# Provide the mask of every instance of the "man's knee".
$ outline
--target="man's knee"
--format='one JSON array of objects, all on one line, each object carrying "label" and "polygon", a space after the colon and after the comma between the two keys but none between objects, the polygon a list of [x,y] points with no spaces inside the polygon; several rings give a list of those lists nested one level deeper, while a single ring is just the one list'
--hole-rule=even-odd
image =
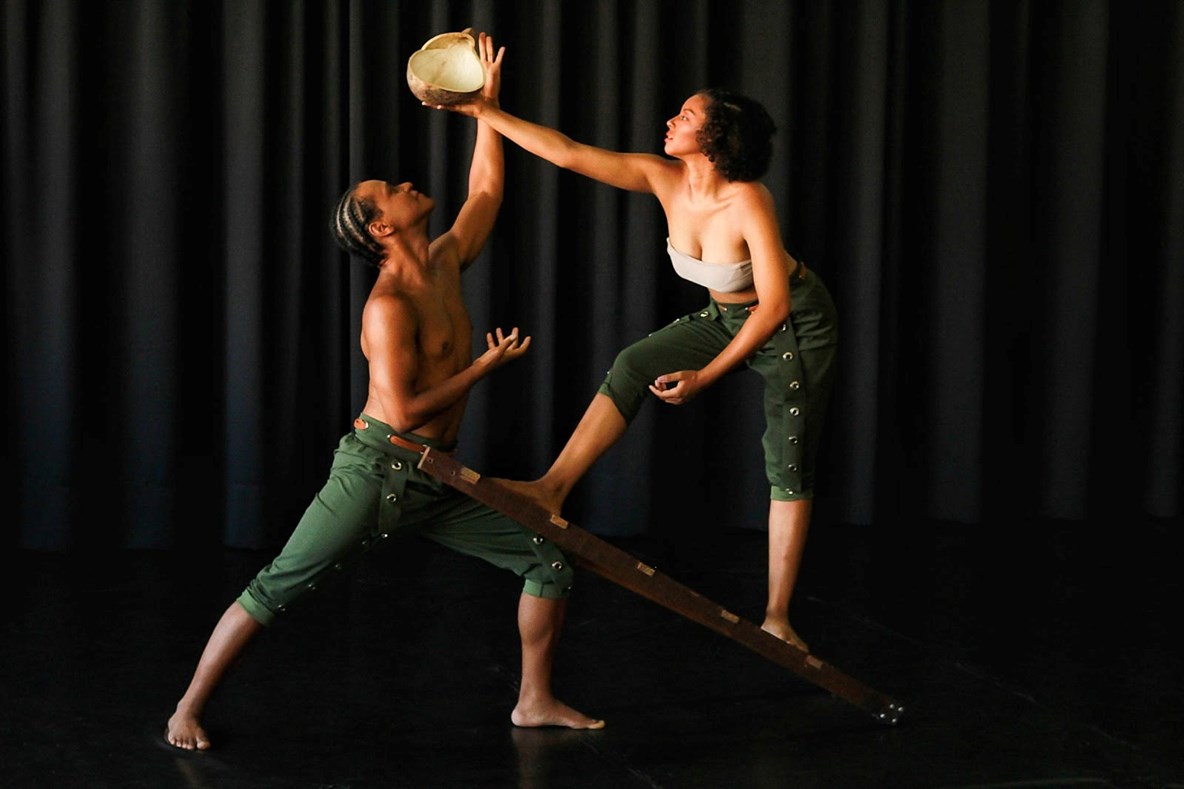
[{"label": "man's knee", "polygon": [[544,576],[532,578],[528,577],[524,579],[523,593],[536,597],[547,599],[564,599],[570,595],[574,584],[574,573],[566,562],[562,562],[563,567]]}]

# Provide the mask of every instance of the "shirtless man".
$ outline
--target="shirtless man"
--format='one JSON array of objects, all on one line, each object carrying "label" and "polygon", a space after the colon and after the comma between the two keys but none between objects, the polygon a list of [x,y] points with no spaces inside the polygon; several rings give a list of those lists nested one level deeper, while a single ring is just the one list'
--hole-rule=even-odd
[{"label": "shirtless man", "polygon": [[[205,751],[211,744],[200,720],[207,702],[229,669],[260,630],[283,615],[289,605],[331,579],[369,547],[396,533],[414,533],[514,572],[525,579],[518,610],[522,662],[520,692],[510,720],[517,726],[598,729],[605,724],[574,710],[551,695],[551,667],[573,572],[559,549],[513,521],[429,477],[415,467],[424,446],[448,450],[455,445],[469,389],[483,377],[526,352],[531,338],[520,338],[517,329],[486,333],[486,350],[471,362],[471,325],[462,296],[460,275],[480,252],[493,227],[503,194],[504,170],[501,136],[485,123],[478,123],[467,198],[450,230],[431,241],[426,234],[434,201],[405,184],[368,179],[345,192],[330,225],[341,247],[378,267],[377,278],[363,311],[361,345],[370,367],[368,398],[362,413],[339,443],[328,482],[309,507],[278,557],[257,575],[216,624],[187,689],[167,723],[165,740],[180,749]],[[480,50],[487,76],[484,96],[496,103],[502,55],[486,35],[480,36]]]}]

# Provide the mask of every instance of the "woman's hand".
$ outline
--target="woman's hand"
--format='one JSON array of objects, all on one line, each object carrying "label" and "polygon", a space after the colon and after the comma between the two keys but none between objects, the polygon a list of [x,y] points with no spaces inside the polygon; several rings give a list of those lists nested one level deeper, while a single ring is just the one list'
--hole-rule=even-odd
[{"label": "woman's hand", "polygon": [[482,375],[488,374],[502,365],[519,357],[526,353],[530,345],[531,340],[529,336],[520,341],[518,328],[514,327],[508,335],[503,334],[502,328],[497,327],[495,333],[486,332],[487,350],[474,360],[473,366],[479,369]]},{"label": "woman's hand", "polygon": [[483,32],[479,34],[478,50],[485,72],[485,84],[482,90],[481,96],[485,103],[495,107],[499,105],[498,99],[500,91],[501,69],[505,47],[495,48],[492,37]]},{"label": "woman's hand", "polygon": [[669,404],[678,405],[686,403],[699,393],[706,386],[700,379],[699,372],[694,370],[686,370],[660,375],[649,387],[650,391],[662,401]]}]

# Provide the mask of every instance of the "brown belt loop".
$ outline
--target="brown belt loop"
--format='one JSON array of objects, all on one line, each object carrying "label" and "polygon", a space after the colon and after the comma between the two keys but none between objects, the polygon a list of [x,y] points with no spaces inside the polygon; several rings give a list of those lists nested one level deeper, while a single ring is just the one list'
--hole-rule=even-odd
[{"label": "brown belt loop", "polygon": [[[392,444],[419,454],[421,454],[427,449],[427,445],[415,442],[393,433],[387,435],[388,441]],[[360,417],[355,419],[353,424],[356,429],[363,430],[369,429],[369,423]]]},{"label": "brown belt loop", "polygon": [[805,280],[807,275],[806,265],[802,261],[797,261],[797,265],[789,281],[791,287],[802,284]]},{"label": "brown belt loop", "polygon": [[419,454],[421,454],[427,449],[427,445],[414,442],[392,433],[387,436],[389,442],[392,444]]}]

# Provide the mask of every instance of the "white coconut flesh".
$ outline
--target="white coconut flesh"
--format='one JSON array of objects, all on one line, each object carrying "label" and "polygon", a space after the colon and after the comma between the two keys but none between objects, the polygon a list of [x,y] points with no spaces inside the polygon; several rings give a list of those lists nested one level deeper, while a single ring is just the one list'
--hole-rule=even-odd
[{"label": "white coconut flesh", "polygon": [[456,44],[445,48],[422,49],[413,54],[408,65],[408,71],[426,87],[457,93],[470,93],[481,89],[484,84],[484,70],[476,53],[470,46]]}]

